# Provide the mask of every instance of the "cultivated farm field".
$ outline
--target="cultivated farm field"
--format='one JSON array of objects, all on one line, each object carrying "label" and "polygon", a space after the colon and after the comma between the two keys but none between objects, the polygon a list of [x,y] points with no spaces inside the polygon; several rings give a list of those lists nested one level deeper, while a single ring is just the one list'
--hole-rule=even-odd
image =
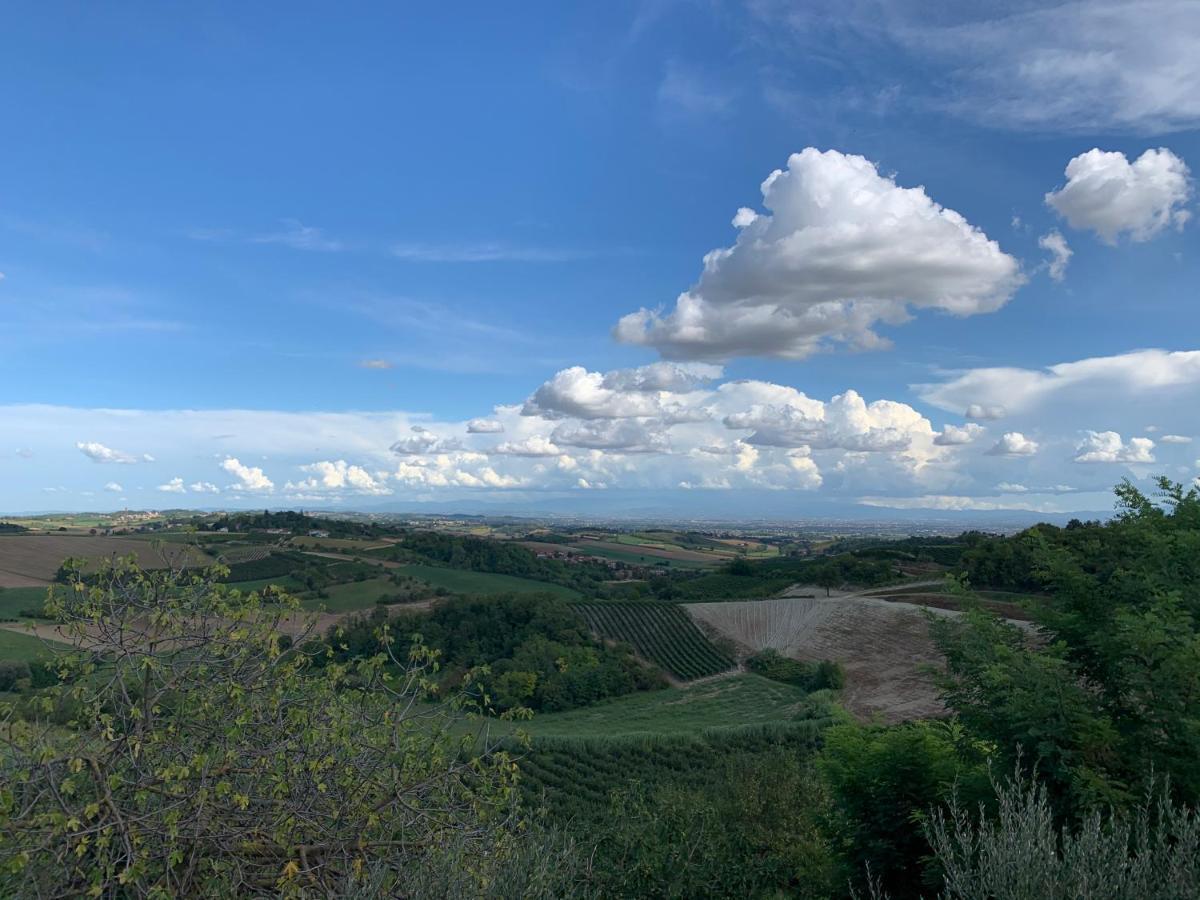
[{"label": "cultivated farm field", "polygon": [[576,607],[586,619],[590,628],[602,638],[629,643],[644,658],[659,666],[679,680],[686,681],[719,674],[734,668],[734,661],[713,644],[677,604],[644,602],[583,604]]},{"label": "cultivated farm field", "polygon": [[650,564],[659,559],[682,563],[691,563],[699,565],[716,565],[726,560],[720,555],[654,543],[641,543],[632,538],[612,540],[587,540],[579,542],[573,546],[588,553],[609,552],[621,552],[649,558]]},{"label": "cultivated farm field", "polygon": [[63,561],[70,557],[98,560],[115,556],[136,555],[141,565],[147,568],[158,568],[181,564],[202,564],[211,561],[195,548],[184,545],[171,545],[158,549],[144,541],[131,538],[83,535],[31,534],[24,535],[0,536],[0,587],[26,587],[49,584]]},{"label": "cultivated farm field", "polygon": [[770,648],[792,658],[808,661],[833,660],[841,664],[847,676],[841,702],[855,715],[867,719],[877,716],[888,722],[940,715],[945,712],[930,677],[921,668],[942,662],[934,646],[922,610],[873,598],[847,597],[833,599],[790,598],[756,601],[687,604],[686,609],[695,619],[752,652]]}]

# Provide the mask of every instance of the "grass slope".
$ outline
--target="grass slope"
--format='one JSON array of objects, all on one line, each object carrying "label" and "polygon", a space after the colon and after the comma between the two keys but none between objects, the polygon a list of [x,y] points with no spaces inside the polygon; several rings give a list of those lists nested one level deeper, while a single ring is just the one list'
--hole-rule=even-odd
[{"label": "grass slope", "polygon": [[312,598],[302,602],[302,607],[308,610],[322,610],[330,612],[346,612],[370,608],[374,606],[377,599],[388,593],[393,593],[396,589],[387,578],[380,577],[359,582],[349,582],[342,584],[330,585],[326,590],[329,596],[325,598]]},{"label": "grass slope", "polygon": [[588,707],[557,713],[544,713],[516,726],[535,737],[601,738],[638,734],[697,734],[705,728],[776,724],[806,717],[809,706],[806,692],[798,687],[773,681],[752,673],[743,673],[699,684],[637,693]]},{"label": "grass slope", "polygon": [[566,599],[578,599],[581,595],[573,589],[565,586],[507,575],[454,569],[418,564],[410,564],[390,570],[414,577],[435,587],[443,587],[452,592],[468,594],[521,593],[551,593]]},{"label": "grass slope", "polygon": [[24,618],[23,611],[30,610],[42,611],[47,594],[47,587],[21,587],[19,588],[8,588],[0,590],[0,619],[9,619]]},{"label": "grass slope", "polygon": [[40,639],[32,635],[21,633],[6,629],[0,629],[0,660],[6,660],[30,662],[51,656],[45,643]]}]

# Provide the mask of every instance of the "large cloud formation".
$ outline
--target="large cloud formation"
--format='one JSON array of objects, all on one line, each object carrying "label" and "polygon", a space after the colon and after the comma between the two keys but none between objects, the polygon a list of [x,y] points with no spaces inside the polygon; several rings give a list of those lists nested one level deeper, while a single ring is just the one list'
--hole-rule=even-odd
[{"label": "large cloud formation", "polygon": [[[967,371],[940,383],[912,386],[923,400],[943,410],[976,418],[999,418],[1007,415],[1030,412],[1057,400],[1065,413],[1077,409],[1110,408],[1116,399],[1137,397],[1142,408],[1146,409],[1147,401],[1157,398],[1180,412],[1188,411],[1177,393],[1180,389],[1200,387],[1200,351],[1167,351],[1159,349],[1148,349],[1106,357],[1097,357],[1052,365],[1043,370],[1003,367],[981,368]],[[980,415],[991,410],[995,415]]]},{"label": "large cloud formation", "polygon": [[1018,262],[961,215],[934,202],[921,187],[901,188],[865,157],[809,148],[788,158],[787,170],[776,170],[762,183],[763,204],[769,215],[742,208],[733,221],[740,233],[734,246],[708,252],[699,282],[677,299],[674,309],[666,314],[644,308],[621,319],[614,332],[623,342],[653,346],[670,359],[722,360],[738,356],[771,356],[800,359],[836,344],[869,349],[887,344],[873,329],[879,322],[896,326],[910,317],[910,309],[930,308],[962,316],[997,311],[1023,281]]},{"label": "large cloud formation", "polygon": [[[936,424],[919,406],[846,389],[822,400],[792,386],[753,379],[724,381],[714,366],[669,363],[599,372],[577,367],[562,369],[520,401],[486,410],[486,429],[470,418],[440,421],[396,411],[368,413],[92,410],[0,406],[0,430],[21,446],[35,447],[37,459],[64,455],[80,462],[76,434],[99,434],[123,447],[154,446],[162,461],[145,463],[151,480],[129,492],[134,500],[177,495],[194,503],[218,488],[204,479],[218,467],[233,477],[221,485],[222,503],[326,503],[340,498],[392,494],[430,500],[470,492],[556,492],[607,489],[645,491],[680,489],[727,491],[730,504],[754,504],[744,491],[821,491],[822,497],[879,506],[929,503],[949,509],[1012,509],[1014,493],[1032,509],[1093,511],[1107,507],[1115,466],[1124,466],[1138,479],[1158,470],[1189,481],[1197,475],[1187,437],[1200,432],[1194,411],[1200,408],[1200,351],[1148,351],[1062,363],[1043,370],[992,368],[949,374],[939,384],[914,386],[919,397],[946,412]],[[104,488],[91,464],[80,465],[72,489],[82,494]],[[251,460],[267,459],[278,484]]]},{"label": "large cloud formation", "polygon": [[1109,152],[1093,149],[1073,158],[1066,167],[1067,183],[1060,188],[1045,195],[1046,202],[1066,219],[1073,228],[1093,231],[1108,244],[1115,244],[1120,236],[1127,235],[1134,241],[1147,241],[1171,226],[1181,228],[1191,217],[1191,212],[1184,208],[1192,192],[1189,169],[1183,160],[1166,148],[1147,150],[1131,164],[1121,152]]}]

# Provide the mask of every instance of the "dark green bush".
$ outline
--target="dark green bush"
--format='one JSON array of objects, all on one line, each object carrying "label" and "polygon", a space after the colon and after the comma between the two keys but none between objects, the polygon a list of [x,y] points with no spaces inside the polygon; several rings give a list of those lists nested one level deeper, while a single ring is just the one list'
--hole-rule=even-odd
[{"label": "dark green bush", "polygon": [[844,674],[840,665],[836,661],[824,660],[817,663],[805,662],[786,657],[773,649],[766,649],[746,659],[746,667],[751,671],[773,680],[798,686],[810,691],[841,688],[844,683]]},{"label": "dark green bush", "polygon": [[10,691],[18,688],[18,682],[31,680],[30,665],[24,661],[0,660],[0,691]]}]

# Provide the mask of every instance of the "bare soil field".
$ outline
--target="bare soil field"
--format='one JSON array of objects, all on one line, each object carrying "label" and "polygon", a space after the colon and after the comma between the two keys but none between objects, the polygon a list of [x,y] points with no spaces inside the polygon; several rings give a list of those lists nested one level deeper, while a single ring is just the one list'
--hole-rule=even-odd
[{"label": "bare soil field", "polygon": [[790,598],[719,603],[688,604],[684,607],[699,622],[752,652],[772,648],[792,658],[809,661],[836,660],[844,667],[846,679],[842,700],[847,709],[861,719],[879,718],[889,723],[946,713],[930,677],[921,670],[923,666],[941,664],[920,608],[909,604],[850,596],[832,599]]},{"label": "bare soil field", "polygon": [[209,561],[191,546],[165,544],[160,551],[145,541],[131,538],[82,535],[31,535],[0,536],[0,587],[24,587],[48,584],[63,561],[70,557],[100,560],[114,556],[136,555],[141,565],[148,568],[160,568],[179,563],[201,563]]},{"label": "bare soil field", "polygon": [[[961,604],[956,597],[935,593],[915,593],[889,593],[871,594],[873,598],[925,607],[954,611],[961,610]],[[1010,620],[1032,621],[1030,613],[1015,603],[980,599],[980,607]]]},{"label": "bare soil field", "polygon": [[50,585],[49,581],[42,579],[34,578],[14,572],[0,569],[0,588],[44,587]]}]

